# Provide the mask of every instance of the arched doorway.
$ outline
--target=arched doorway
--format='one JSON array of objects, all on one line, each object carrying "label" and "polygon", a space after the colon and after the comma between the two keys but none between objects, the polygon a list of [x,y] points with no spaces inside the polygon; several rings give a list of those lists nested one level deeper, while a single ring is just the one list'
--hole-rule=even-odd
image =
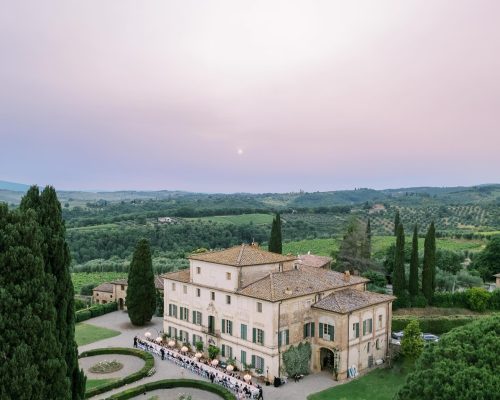
[{"label": "arched doorway", "polygon": [[320,350],[320,363],[322,371],[327,371],[331,373],[337,377],[340,365],[340,353],[337,351],[332,349],[321,347]]},{"label": "arched doorway", "polygon": [[123,298],[120,298],[119,301],[119,310],[123,310],[124,306],[124,302]]}]

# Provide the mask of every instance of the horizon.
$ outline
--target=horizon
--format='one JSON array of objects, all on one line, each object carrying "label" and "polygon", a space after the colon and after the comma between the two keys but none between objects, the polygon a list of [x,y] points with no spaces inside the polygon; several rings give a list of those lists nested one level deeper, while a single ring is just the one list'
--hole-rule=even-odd
[{"label": "horizon", "polygon": [[0,95],[0,138],[0,170],[5,180],[16,182],[47,182],[59,190],[105,191],[134,190],[140,191],[173,190],[206,193],[276,193],[351,190],[355,188],[451,187],[498,181],[500,137],[500,55],[500,26],[497,22],[500,2],[481,0],[471,7],[469,2],[445,0],[431,3],[388,1],[370,2],[314,1],[238,2],[154,1],[138,5],[131,1],[90,2],[78,3],[56,0],[49,5],[30,0],[9,5],[0,16],[0,84],[4,90]]}]

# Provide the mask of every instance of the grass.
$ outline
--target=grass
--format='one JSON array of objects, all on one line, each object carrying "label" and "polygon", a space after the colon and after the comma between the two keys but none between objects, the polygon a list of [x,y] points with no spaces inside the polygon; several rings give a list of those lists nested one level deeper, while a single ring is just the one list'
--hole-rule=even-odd
[{"label": "grass", "polygon": [[271,224],[273,219],[273,214],[261,214],[257,213],[255,214],[227,215],[228,216],[215,216],[195,218],[185,218],[185,220],[194,221],[200,220],[205,222],[209,221],[227,224],[244,225],[251,223],[258,225],[264,225]]},{"label": "grass", "polygon": [[483,315],[484,313],[473,311],[467,309],[461,308],[455,308],[433,307],[426,307],[424,308],[403,308],[393,311],[393,316],[399,316],[432,317],[442,316],[469,315]]},{"label": "grass", "polygon": [[94,272],[90,273],[82,272],[77,272],[75,273],[71,273],[75,294],[79,294],[81,289],[84,285],[91,284],[96,284],[96,286],[102,283],[118,279],[127,278],[128,273],[124,272]]},{"label": "grass", "polygon": [[283,243],[283,254],[287,254],[290,253],[295,255],[298,254],[307,254],[308,251],[315,255],[330,256],[331,250],[338,250],[340,242],[340,239],[327,238],[329,239],[309,239],[298,241]]},{"label": "grass", "polygon": [[78,346],[84,345],[108,338],[120,335],[121,332],[105,328],[98,327],[90,324],[82,323],[78,323],[75,327],[75,339]]},{"label": "grass", "polygon": [[363,376],[344,384],[308,396],[306,400],[392,400],[395,394],[405,382],[407,373],[402,371],[401,367],[397,365],[393,369],[385,368],[379,368]]},{"label": "grass", "polygon": [[109,383],[113,382],[117,380],[116,378],[109,378],[107,379],[87,379],[86,384],[86,391],[87,391],[94,388],[102,386]]}]

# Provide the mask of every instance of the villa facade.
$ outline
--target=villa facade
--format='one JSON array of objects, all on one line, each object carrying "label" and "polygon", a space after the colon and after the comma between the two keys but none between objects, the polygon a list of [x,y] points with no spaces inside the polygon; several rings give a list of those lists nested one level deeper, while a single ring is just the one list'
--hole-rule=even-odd
[{"label": "villa facade", "polygon": [[348,369],[354,366],[360,371],[386,357],[390,338],[393,296],[379,294],[366,291],[367,279],[320,268],[302,265],[297,258],[268,252],[253,245],[243,245],[224,250],[191,255],[189,269],[164,274],[164,332],[191,344],[201,341],[206,347],[211,344],[221,349],[222,359],[234,358],[239,369],[251,364],[257,372],[269,378],[283,375],[283,365],[282,354],[289,346],[308,341],[312,347],[311,368],[313,372],[322,370],[337,371],[339,379],[346,377]]}]

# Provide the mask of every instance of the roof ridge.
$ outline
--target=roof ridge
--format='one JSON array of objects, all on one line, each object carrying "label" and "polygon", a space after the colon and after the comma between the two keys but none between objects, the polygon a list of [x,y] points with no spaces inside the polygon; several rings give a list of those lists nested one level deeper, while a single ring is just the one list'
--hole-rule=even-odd
[{"label": "roof ridge", "polygon": [[274,299],[274,293],[273,276],[273,272],[271,271],[269,275],[270,277],[271,294],[271,299],[275,300]]},{"label": "roof ridge", "polygon": [[238,265],[241,264],[241,260],[243,253],[243,251],[245,246],[244,242],[241,246],[241,248],[238,256],[236,262]]}]

